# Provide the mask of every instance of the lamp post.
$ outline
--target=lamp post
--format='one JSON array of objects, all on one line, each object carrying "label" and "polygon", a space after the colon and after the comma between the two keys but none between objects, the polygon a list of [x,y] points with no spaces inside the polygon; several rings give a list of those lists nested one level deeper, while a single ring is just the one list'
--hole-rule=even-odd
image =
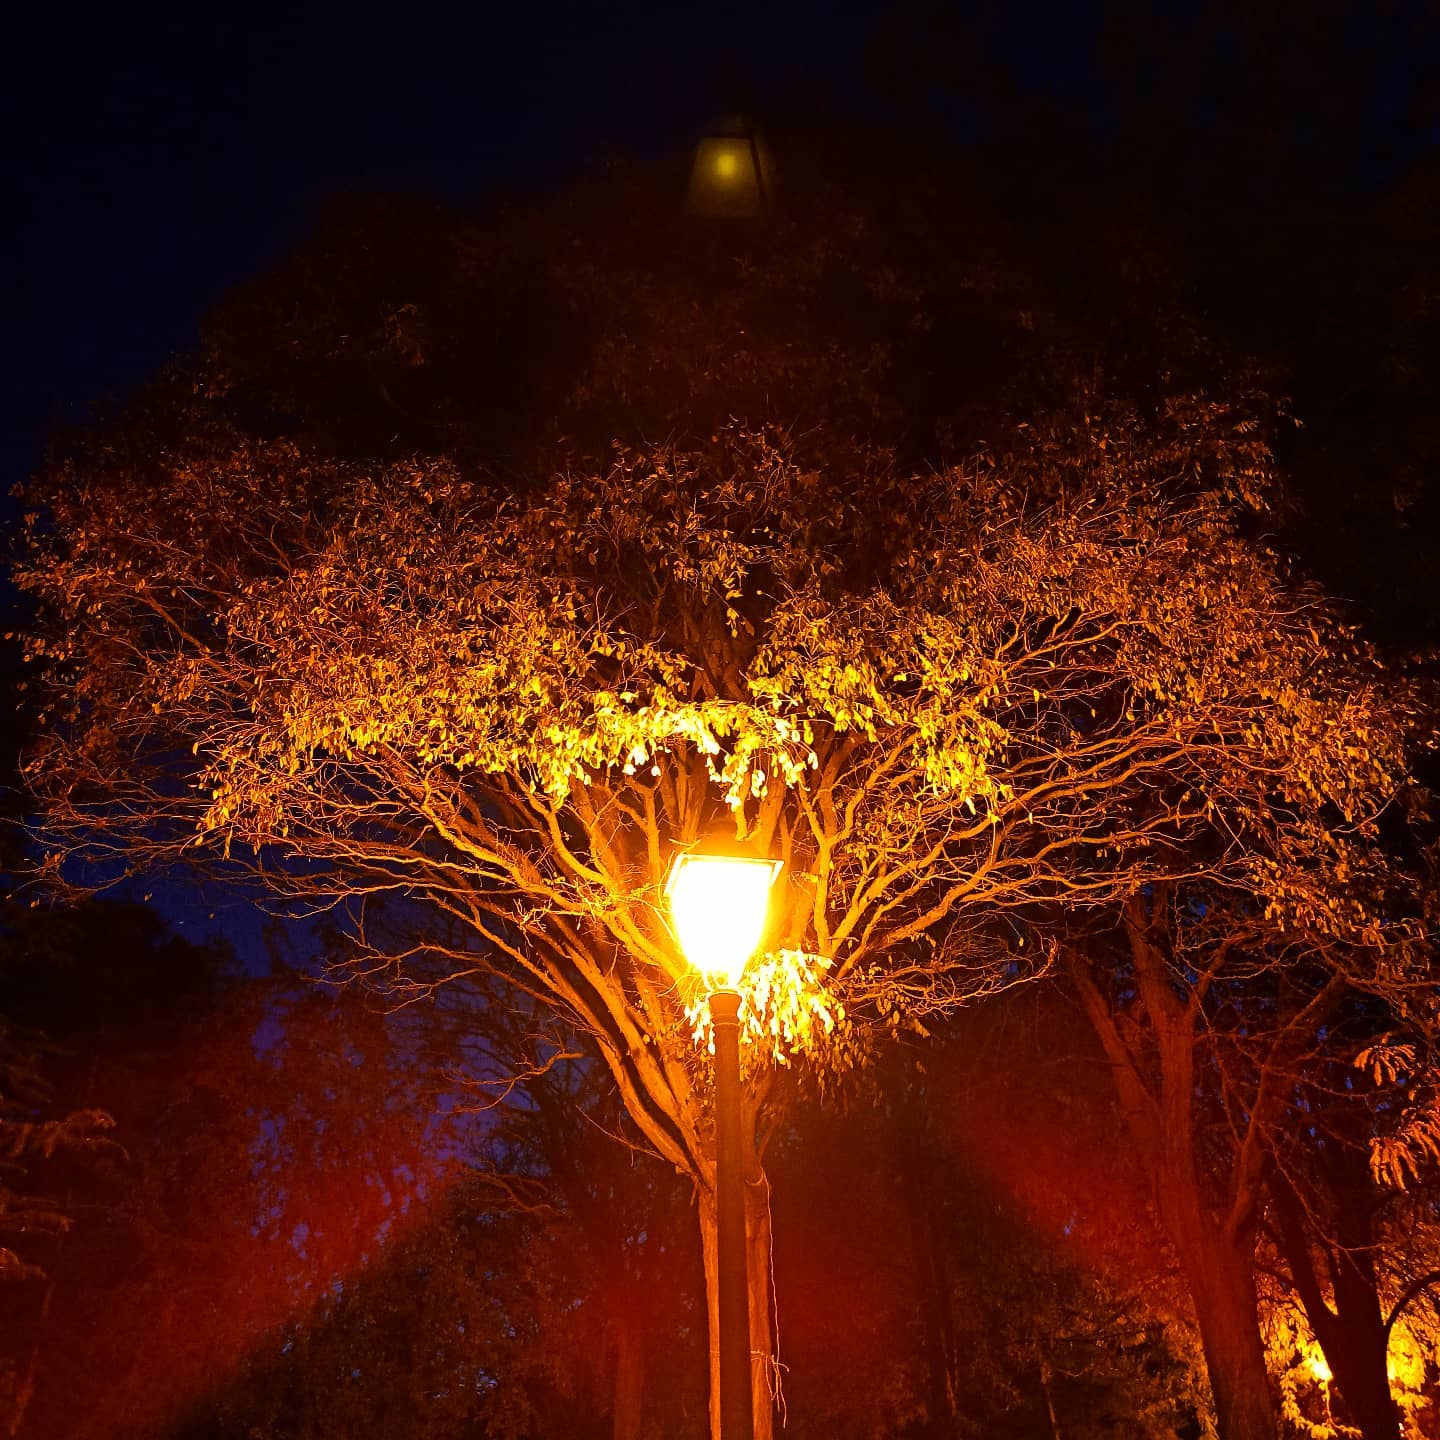
[{"label": "lamp post", "polygon": [[782,862],[740,856],[688,851],[677,856],[666,887],[673,927],[685,956],[706,979],[714,1038],[715,1092],[719,1402],[721,1440],[752,1440],[753,1424],[739,1050],[739,978],[764,933],[771,889]]}]

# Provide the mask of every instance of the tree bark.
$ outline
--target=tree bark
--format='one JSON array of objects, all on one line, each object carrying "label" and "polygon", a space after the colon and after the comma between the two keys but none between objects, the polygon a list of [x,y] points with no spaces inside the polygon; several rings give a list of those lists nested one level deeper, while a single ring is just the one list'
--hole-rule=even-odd
[{"label": "tree bark", "polygon": [[1242,1192],[1230,1195],[1225,1219],[1211,1213],[1197,1164],[1200,1119],[1195,1106],[1196,1027],[1200,1018],[1197,996],[1186,1002],[1176,992],[1162,954],[1145,935],[1143,906],[1136,900],[1126,917],[1141,1012],[1148,1021],[1158,1063],[1158,1076],[1148,1077],[1100,990],[1080,962],[1071,966],[1078,993],[1105,1051],[1139,1160],[1151,1179],[1162,1221],[1186,1273],[1210,1380],[1220,1440],[1276,1440],[1278,1425],[1258,1320],[1253,1261],[1253,1206],[1248,1181],[1256,1166],[1237,1163],[1230,1182]]},{"label": "tree bark", "polygon": [[770,1210],[770,1184],[757,1160],[746,1185],[747,1263],[752,1365],[752,1399],[754,1418],[754,1440],[772,1440],[777,1404],[780,1398],[780,1374],[777,1363],[774,1328],[772,1263],[773,1259],[773,1238]]},{"label": "tree bark", "polygon": [[937,1200],[930,1181],[934,1167],[927,1163],[924,1129],[929,1108],[923,1095],[906,1092],[896,1110],[893,1139],[896,1147],[896,1168],[909,1224],[912,1260],[918,1288],[928,1380],[927,1422],[926,1433],[930,1440],[952,1440],[957,1433],[958,1354],[947,1252],[937,1221]]},{"label": "tree bark", "polygon": [[18,1385],[7,1432],[11,1440],[19,1434],[30,1403],[34,1395],[42,1350],[42,1341],[51,1305],[54,1289],[53,1280],[47,1278],[41,1303],[35,1325],[34,1338],[22,1377]]},{"label": "tree bark", "polygon": [[719,1299],[718,1264],[718,1226],[717,1203],[713,1190],[700,1189],[697,1208],[701,1234],[707,1310],[709,1393],[709,1431],[711,1440],[720,1440],[720,1400]]},{"label": "tree bark", "polygon": [[645,1354],[643,1342],[635,1324],[629,1317],[617,1317],[614,1330],[615,1358],[612,1435],[614,1440],[640,1440],[645,1369]]},{"label": "tree bark", "polygon": [[1274,1440],[1278,1434],[1275,1407],[1258,1324],[1253,1269],[1249,1257],[1218,1234],[1177,1238],[1192,1295],[1216,1411],[1217,1431],[1222,1440]]},{"label": "tree bark", "polygon": [[1325,1249],[1335,1307],[1328,1306],[1315,1266],[1311,1238],[1297,1194],[1282,1173],[1271,1181],[1277,1237],[1313,1331],[1330,1366],[1339,1395],[1350,1418],[1365,1440],[1400,1440],[1400,1416],[1390,1391],[1387,1364],[1389,1334],[1382,1309],[1374,1261],[1375,1246],[1363,1152],[1354,1151],[1347,1164],[1360,1166],[1361,1175],[1346,1174],[1346,1160],[1332,1166],[1330,1187],[1336,1210],[1333,1236],[1313,1237]]},{"label": "tree bark", "polygon": [[1041,1388],[1045,1400],[1051,1435],[1051,1440],[1061,1440],[1061,1434],[1054,1402],[1052,1388],[1050,1383],[1051,1373],[1048,1364],[1042,1362],[1039,1368],[1039,1376]]}]

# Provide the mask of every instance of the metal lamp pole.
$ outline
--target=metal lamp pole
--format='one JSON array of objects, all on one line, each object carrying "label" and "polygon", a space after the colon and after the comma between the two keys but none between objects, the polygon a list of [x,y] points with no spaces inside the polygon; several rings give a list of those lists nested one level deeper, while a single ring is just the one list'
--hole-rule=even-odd
[{"label": "metal lamp pole", "polygon": [[752,1440],[753,1425],[746,1242],[739,1049],[739,993],[720,988],[710,993],[709,1004],[714,1033],[717,1220],[717,1251],[720,1429],[722,1440]]},{"label": "metal lamp pole", "polygon": [[749,853],[724,853],[719,841],[709,851],[699,848],[677,854],[666,887],[673,929],[687,958],[706,978],[714,1041],[715,1082],[716,1296],[718,1315],[718,1405],[721,1440],[753,1440],[752,1373],[744,1187],[746,1178],[740,1062],[739,985],[746,964],[763,938],[773,884],[784,865]]}]

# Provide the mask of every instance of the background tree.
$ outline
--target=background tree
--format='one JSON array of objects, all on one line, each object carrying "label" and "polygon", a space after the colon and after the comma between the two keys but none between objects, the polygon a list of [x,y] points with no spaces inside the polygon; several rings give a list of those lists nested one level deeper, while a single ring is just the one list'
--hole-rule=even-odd
[{"label": "background tree", "polygon": [[[0,889],[0,1275],[7,1293],[0,1320],[0,1413],[7,1436],[21,1432],[43,1376],[56,1358],[52,1309],[64,1307],[76,1253],[93,1255],[92,1240],[123,1192],[134,1146],[143,1133],[140,1071],[148,1070],[154,1084],[154,1050],[163,1026],[156,1025],[151,1008],[172,1021],[188,1020],[223,988],[227,957],[224,949],[184,941],[140,905],[91,900],[72,907],[44,905],[18,881],[27,857],[23,824],[28,800],[17,769],[25,718],[15,690],[18,656],[8,643],[0,653],[8,705],[0,729],[3,784],[0,788],[0,857],[7,877]],[[126,1068],[114,1064],[118,1032],[136,1047]]]},{"label": "background tree", "polygon": [[[509,1092],[503,1109],[488,1109],[454,1155],[454,1169],[412,1222],[375,1236],[362,1264],[317,1272],[317,1299],[262,1336],[249,1362],[227,1382],[195,1400],[184,1433],[245,1436],[256,1429],[299,1437],[344,1436],[378,1428],[402,1438],[480,1435],[496,1437],[611,1436],[629,1440],[703,1429],[705,1372],[695,1333],[704,1331],[703,1284],[686,1190],[673,1175],[615,1140],[618,1104],[600,1066],[569,1060]],[[409,1016],[402,1045],[416,1090],[445,1087],[460,1104],[456,1078],[430,1069],[437,1041],[422,1017]],[[337,1153],[326,1169],[347,1166]]]},{"label": "background tree", "polygon": [[[43,1280],[41,1258],[52,1239],[71,1223],[55,1195],[38,1188],[28,1162],[105,1149],[104,1132],[112,1122],[102,1109],[80,1105],[57,1094],[57,1066],[63,1063],[46,1031],[53,1015],[15,1006],[15,987],[24,983],[32,949],[49,950],[57,945],[56,927],[49,912],[31,915],[9,881],[0,890],[0,1111],[0,1281]],[[9,877],[25,859],[20,824],[25,808],[17,770],[22,727],[14,702],[19,655],[8,643],[0,654],[8,705],[0,729],[0,752],[4,765],[0,796],[0,861]],[[13,1397],[18,1384],[8,1366],[5,1375],[6,1395]]]},{"label": "background tree", "polygon": [[[1204,1361],[1183,1277],[1139,1167],[1126,1152],[1124,1115],[1114,1101],[1099,1048],[1076,1024],[1074,999],[1048,984],[1010,993],[964,1011],[944,1025],[937,1053],[923,1057],[932,1149],[918,1173],[927,1179],[955,1274],[952,1304],[971,1331],[961,1349],[969,1371],[959,1393],[980,1394],[1001,1424],[1048,1436],[1082,1433],[1183,1434],[1214,1422]],[[959,1406],[962,1417],[975,1412],[972,1400]]]},{"label": "background tree", "polygon": [[1115,262],[1143,235],[1210,331],[1278,369],[1303,424],[1281,447],[1299,501],[1288,534],[1330,586],[1364,606],[1369,620],[1400,644],[1432,643],[1440,617],[1433,603],[1436,432],[1426,379],[1436,357],[1435,269],[1440,170],[1435,163],[1440,31],[1425,0],[1404,0],[1384,10],[1346,0],[1307,9],[1215,3],[1185,10],[1124,1],[1092,14],[1037,17],[1032,7],[989,4],[898,6],[874,32],[868,62],[874,81],[922,135],[969,127],[967,186],[1028,232],[1059,229],[1069,237],[1109,234]]},{"label": "background tree", "polygon": [[1053,985],[1013,989],[936,1024],[929,1041],[912,1036],[845,1089],[846,1105],[797,1103],[773,1148],[776,1288],[781,1297],[789,1429],[804,1440],[812,1435],[948,1437],[1001,1430],[1018,1437],[1197,1434],[1211,1414],[1205,1371],[1185,1289],[1138,1174],[1126,1162],[1122,1126],[1094,1045],[1077,1044],[1073,1007]]},{"label": "background tree", "polygon": [[1345,997],[1320,1032],[1326,1046],[1312,1065],[1297,1107],[1307,1121],[1299,1142],[1279,1146],[1270,1180],[1269,1225],[1311,1330],[1326,1360],[1347,1413],[1366,1438],[1396,1437],[1401,1417],[1391,1398],[1386,1290],[1395,1295],[1405,1282],[1387,1284],[1386,1260],[1406,1268],[1403,1258],[1383,1254],[1381,1211],[1393,1196],[1372,1171],[1372,1149],[1385,1143],[1385,1112],[1400,1107],[1401,1097],[1373,1085],[1354,1063],[1369,1039],[1385,1034],[1388,1009],[1371,998]]},{"label": "background tree", "polygon": [[[1358,901],[1372,918],[1331,925],[1323,915],[1391,875],[1377,855],[1370,855],[1368,877],[1360,849],[1351,846],[1333,878],[1308,865],[1288,883],[1307,888],[1323,880],[1309,900],[1279,919],[1273,905],[1261,910],[1251,893],[1185,885],[1138,892],[1127,905],[1117,936],[1128,955],[1100,942],[1073,950],[1069,973],[1110,1063],[1119,1099],[1162,1218],[1188,1279],[1223,1426],[1227,1409],[1252,1411],[1256,1428],[1273,1422],[1254,1278],[1255,1248],[1276,1153],[1290,1126],[1315,1123],[1299,1090],[1312,1075],[1351,986],[1388,987],[1397,995],[1423,982],[1426,926],[1415,909],[1423,897],[1395,892]],[[1381,1348],[1380,1398],[1366,1410],[1354,1354],[1345,1363],[1360,1414],[1383,1435],[1382,1417],[1388,1409]],[[1376,815],[1359,823],[1356,835],[1377,839]]]},{"label": "background tree", "polygon": [[[67,973],[42,964],[33,975],[37,991],[53,996],[71,981],[75,1006],[94,1004],[92,1032],[62,1007],[60,1035],[85,1047],[85,1081],[110,1093],[126,1160],[76,1194],[84,1217],[52,1264],[53,1300],[42,1328],[29,1332],[43,1345],[33,1403],[22,1436],[148,1437],[179,1423],[211,1389],[246,1375],[274,1332],[309,1316],[336,1284],[347,1285],[388,1238],[398,1241],[438,1198],[438,1173],[448,1152],[432,1101],[396,1063],[396,1052],[379,1019],[356,1006],[336,1007],[312,988],[288,982],[233,981],[220,996],[205,997],[201,959],[183,944],[168,947],[175,985],[148,996],[137,984],[144,965],[116,947],[113,919],[103,945],[89,946]],[[179,996],[188,991],[194,1003],[188,1014]]]},{"label": "background tree", "polygon": [[669,1167],[659,1164],[630,1122],[608,1069],[574,1037],[558,1032],[547,1007],[474,977],[467,983],[446,983],[420,1021],[427,1063],[450,1083],[464,1085],[459,1109],[475,1113],[481,1141],[471,1162],[494,1191],[493,1210],[513,1210],[555,1293],[528,1331],[529,1368],[583,1377],[587,1392],[581,1408],[608,1423],[615,1440],[675,1433],[704,1413],[701,1346],[706,1324],[703,1277],[692,1215],[694,1190]]}]

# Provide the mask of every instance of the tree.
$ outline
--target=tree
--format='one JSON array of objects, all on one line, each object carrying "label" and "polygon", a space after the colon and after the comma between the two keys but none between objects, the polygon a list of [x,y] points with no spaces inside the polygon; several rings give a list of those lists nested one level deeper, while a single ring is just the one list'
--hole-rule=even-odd
[{"label": "tree", "polygon": [[[48,1245],[70,1228],[74,1218],[69,1205],[43,1182],[44,1171],[59,1157],[92,1156],[108,1143],[104,1133],[113,1124],[109,1115],[97,1109],[72,1109],[54,1113],[54,1090],[45,1069],[54,1052],[47,1039],[0,1016],[0,1236],[0,1279],[9,1287],[32,1281],[42,1287],[34,1299],[24,1294],[8,1297],[11,1309],[25,1313],[32,1325],[44,1319],[51,1293],[44,1266]],[[7,1335],[0,1359],[0,1402],[11,1434],[20,1423],[30,1402],[41,1349],[36,1341]]]},{"label": "tree", "polygon": [[[294,902],[346,905],[363,946],[357,964],[423,990],[448,973],[490,968],[552,1007],[601,1054],[644,1140],[697,1185],[709,1276],[715,1268],[707,1067],[686,1014],[698,994],[664,924],[662,889],[671,854],[723,822],[787,862],[770,955],[752,978],[745,1126],[751,1143],[752,1324],[758,1435],[769,1435],[771,1340],[762,1156],[785,1092],[773,1061],[808,1048],[827,1064],[898,1008],[944,1007],[1044,969],[1060,913],[1118,907],[1140,887],[1199,872],[1315,922],[1316,886],[1293,883],[1307,864],[1329,881],[1404,774],[1413,702],[1253,534],[1271,476],[1266,398],[1233,375],[1220,393],[1187,387],[1201,348],[1176,335],[1177,369],[1148,376],[1142,405],[1052,337],[1039,380],[991,410],[991,446],[919,475],[820,415],[804,434],[740,423],[500,482],[481,469],[473,435],[451,460],[428,424],[425,452],[399,457],[338,445],[344,415],[307,427],[235,396],[216,366],[154,391],[132,417],[35,480],[22,583],[44,610],[31,649],[45,671],[48,732],[29,769],[47,807],[52,874],[100,883],[126,868],[205,862]],[[870,350],[815,350],[813,313],[792,393],[813,399],[833,371],[851,420],[897,423]],[[367,901],[398,894],[452,919],[468,937],[391,955],[363,950]],[[741,392],[754,407],[789,363],[774,327]],[[775,252],[744,282],[758,312],[796,259]],[[624,396],[611,385],[588,414],[625,438]],[[690,392],[718,410],[734,376],[722,369]],[[871,293],[911,311],[907,286],[881,275]],[[699,365],[666,352],[684,379]],[[664,304],[646,315],[664,337]],[[696,306],[669,313],[696,328]]]},{"label": "tree", "polygon": [[[1146,1170],[1161,1218],[1187,1275],[1223,1432],[1261,1435],[1274,1426],[1255,1282],[1255,1249],[1275,1161],[1290,1125],[1314,1125],[1304,1088],[1316,1082],[1327,1035],[1352,989],[1405,994],[1427,973],[1424,896],[1407,892],[1403,873],[1375,849],[1379,816],[1361,817],[1330,875],[1323,859],[1303,861],[1284,883],[1298,906],[1257,905],[1253,892],[1191,882],[1143,888],[1127,901],[1119,927],[1071,950],[1068,972],[1105,1052],[1138,1158]],[[1360,1414],[1358,1361],[1347,1356]],[[1328,918],[1345,905],[1356,907],[1345,922]]]},{"label": "tree", "polygon": [[945,1024],[938,1054],[925,1055],[923,1085],[928,1094],[929,1162],[919,1172],[952,1257],[955,1312],[970,1330],[961,1352],[969,1384],[1018,1430],[1027,1411],[1032,1433],[1172,1435],[1208,1425],[1213,1416],[1202,1355],[1184,1280],[1141,1169],[1125,1152],[1125,1118],[1115,1103],[1098,1044],[1077,1022],[1074,999],[1061,985],[1028,986],[971,1008]]},{"label": "tree", "polygon": [[[303,1254],[290,1260],[293,1303],[280,1321],[253,1336],[245,1360],[190,1401],[184,1433],[241,1437],[257,1431],[307,1440],[375,1431],[420,1440],[466,1435],[536,1440],[567,1435],[625,1440],[684,1433],[703,1423],[705,1370],[694,1336],[704,1321],[702,1279],[686,1187],[652,1159],[614,1141],[626,1124],[607,1074],[571,1050],[517,1086],[513,1079],[473,1118],[464,1097],[470,1061],[452,1042],[462,1014],[476,1015],[456,986],[436,1005],[389,1017],[387,1050],[355,1053],[353,1039],[365,1034],[352,994],[324,1007],[323,1022],[346,1035],[351,1091],[320,1104],[313,1090],[329,1068],[303,1012],[267,1048],[278,1108],[266,1112],[264,1130],[314,1136],[308,1148],[288,1143],[271,1167],[278,1207],[260,1197],[260,1214],[280,1213],[262,1235],[270,1247],[304,1228]],[[394,1198],[406,1181],[381,1168],[395,1137],[382,1095],[396,1059],[402,1088],[419,1112],[438,1089],[448,1097],[448,1124],[428,1142],[451,1163],[377,1217],[372,1207],[360,1207],[361,1254],[346,1216],[324,1200],[355,1183],[357,1153],[378,1152],[374,1171]]]},{"label": "tree", "polygon": [[777,1281],[785,1308],[792,1428],[839,1436],[907,1434],[932,1440],[996,1431],[1018,1436],[1171,1436],[1208,1407],[1203,1368],[1170,1253],[1114,1133],[1123,1124],[1057,986],[1014,989],[939,1023],[928,1040],[895,1045],[845,1111],[801,1109],[775,1159]]},{"label": "tree", "polygon": [[[58,1059],[54,1039],[47,1035],[49,1015],[35,1015],[16,1005],[15,986],[23,984],[37,951],[51,951],[66,921],[45,910],[32,915],[8,882],[0,891],[0,1006],[0,1243],[0,1282],[42,1278],[39,1250],[70,1224],[70,1218],[51,1196],[35,1187],[26,1162],[105,1149],[104,1133],[112,1121],[99,1107],[66,1105],[56,1094],[54,1070]],[[24,851],[19,825],[22,808],[16,768],[21,736],[14,702],[17,657],[9,643],[0,652],[6,698],[11,702],[0,725],[0,753],[5,781],[0,789],[0,858],[7,876],[22,866]]]},{"label": "tree", "polygon": [[[82,1081],[111,1095],[125,1161],[80,1192],[85,1215],[49,1268],[54,1295],[43,1324],[29,1328],[40,1351],[31,1416],[19,1436],[64,1434],[101,1440],[161,1433],[208,1409],[213,1394],[254,1381],[275,1335],[303,1336],[337,1292],[348,1294],[388,1242],[398,1247],[445,1205],[445,1168],[457,1148],[384,1017],[285,974],[204,992],[205,953],[174,941],[150,961],[113,946],[89,946],[71,967],[41,967],[35,988],[70,996],[64,1039],[86,1047]],[[106,934],[114,942],[122,934],[112,914]],[[146,977],[172,982],[147,994]]]},{"label": "tree", "polygon": [[[5,1380],[7,1434],[21,1433],[26,1413],[53,1358],[52,1311],[64,1310],[78,1255],[95,1256],[95,1242],[125,1186],[140,1133],[135,1120],[165,1088],[152,1072],[158,1036],[172,1042],[177,1029],[221,989],[228,956],[220,947],[191,944],[171,932],[145,907],[102,900],[64,908],[30,904],[10,893],[0,934],[0,1064],[6,1077],[0,1088],[0,1132],[11,1183],[0,1187],[0,1223],[19,1237],[0,1263],[0,1276],[19,1283],[11,1293],[0,1338],[0,1374]],[[117,1032],[125,1034],[128,1064],[115,1064]]]},{"label": "tree", "polygon": [[1392,1398],[1387,1363],[1389,1332],[1382,1294],[1374,1195],[1365,1148],[1357,1151],[1334,1137],[1315,1158],[1320,1184],[1307,1187],[1303,1201],[1292,1176],[1278,1170],[1271,1180],[1271,1228],[1308,1322],[1353,1422],[1366,1440],[1397,1440],[1400,1416]]},{"label": "tree", "polygon": [[466,1159],[475,1193],[493,1192],[485,1211],[514,1238],[524,1258],[508,1266],[498,1261],[486,1268],[486,1285],[508,1314],[517,1295],[529,1321],[518,1327],[508,1364],[500,1357],[485,1368],[503,1381],[512,1369],[568,1386],[584,1396],[572,1402],[609,1425],[614,1440],[680,1433],[686,1417],[704,1414],[702,1334],[706,1323],[700,1250],[691,1215],[693,1193],[671,1168],[657,1162],[630,1122],[608,1069],[576,1037],[560,1030],[549,1007],[476,975],[463,982],[450,981],[423,1010],[406,1012],[418,1066],[434,1071],[441,1085],[461,1088],[457,1109],[475,1117]]},{"label": "tree", "polygon": [[1396,1325],[1423,1324],[1412,1307],[1437,1281],[1432,1214],[1437,1143],[1432,1052],[1428,1037],[1432,1021],[1430,996],[1393,994],[1386,1004],[1374,995],[1349,994],[1324,1029],[1324,1047],[1297,1095],[1297,1117],[1305,1122],[1279,1145],[1269,1184],[1268,1230],[1349,1417],[1367,1440],[1386,1440],[1399,1434],[1401,1418],[1392,1395],[1391,1341]]}]

